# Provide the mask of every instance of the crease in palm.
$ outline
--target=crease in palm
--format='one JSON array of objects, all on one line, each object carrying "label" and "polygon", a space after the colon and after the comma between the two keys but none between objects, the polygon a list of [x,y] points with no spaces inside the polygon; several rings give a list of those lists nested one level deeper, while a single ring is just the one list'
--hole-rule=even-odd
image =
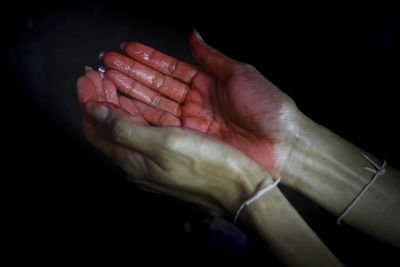
[{"label": "crease in palm", "polygon": [[[221,140],[237,148],[252,158],[268,170],[273,171],[275,167],[275,145],[284,142],[285,127],[283,123],[287,114],[285,107],[292,105],[290,99],[252,67],[245,64],[236,67],[234,71],[224,79],[196,66],[181,62],[144,45],[131,42],[129,47],[125,46],[125,51],[133,62],[127,63],[131,66],[125,67],[122,63],[126,56],[115,53],[107,53],[103,59],[104,64],[111,69],[105,74],[107,78],[115,83],[116,89],[130,95],[132,103],[136,106],[145,120],[153,124],[163,126],[179,126],[205,133]],[[121,84],[121,75],[128,76],[135,81],[130,84],[140,84],[148,87],[153,91],[163,92],[162,96],[177,103],[180,110],[178,114],[165,108],[161,108],[139,100],[135,95],[143,92],[135,92],[135,88],[126,88],[127,83]],[[151,75],[155,76],[160,81],[157,88],[153,87]],[[185,95],[182,102],[178,103],[181,99],[168,97],[164,94],[177,95]],[[177,88],[188,91],[181,94],[176,92]],[[180,119],[178,120],[166,119],[172,117]],[[173,85],[169,88],[165,81]],[[236,62],[232,60],[232,64],[241,64]],[[171,64],[175,65],[171,69]],[[150,80],[150,84],[145,83]],[[173,79],[172,83],[169,79]]]}]

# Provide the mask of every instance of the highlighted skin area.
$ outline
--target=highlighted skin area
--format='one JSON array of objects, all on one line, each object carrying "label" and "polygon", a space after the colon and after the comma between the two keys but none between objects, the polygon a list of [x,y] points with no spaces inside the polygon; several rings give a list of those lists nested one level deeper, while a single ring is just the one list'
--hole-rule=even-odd
[{"label": "highlighted skin area", "polygon": [[157,126],[177,126],[189,128],[212,136],[239,149],[261,165],[274,175],[279,175],[280,163],[286,156],[285,146],[292,141],[282,133],[288,133],[288,128],[295,129],[290,114],[294,113],[297,109],[293,101],[251,66],[230,59],[191,35],[190,42],[193,56],[204,68],[192,65],[171,57],[143,44],[132,42],[121,45],[127,55],[110,52],[104,53],[101,60],[109,68],[104,77],[114,82],[117,89],[129,97],[123,100],[125,106],[131,106],[125,102],[130,100],[146,121]]}]

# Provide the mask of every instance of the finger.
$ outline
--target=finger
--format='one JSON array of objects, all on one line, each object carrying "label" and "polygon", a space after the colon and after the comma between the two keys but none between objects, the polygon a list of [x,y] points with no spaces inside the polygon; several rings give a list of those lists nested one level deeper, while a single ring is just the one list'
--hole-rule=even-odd
[{"label": "finger", "polygon": [[129,42],[121,45],[121,47],[126,53],[129,56],[133,59],[148,66],[166,75],[171,76],[182,81],[186,83],[191,83],[193,77],[197,74],[199,70],[196,66],[186,63],[162,53],[148,46],[135,42]]},{"label": "finger", "polygon": [[[129,159],[130,160],[130,164],[134,164],[139,159],[144,156],[138,152],[114,142],[110,137],[109,133],[99,124],[97,122],[97,125],[86,129],[84,133],[85,133],[85,137],[88,142],[108,157],[113,160],[123,168],[124,168],[126,160]],[[88,115],[90,114],[85,113],[86,119],[83,119],[83,124],[87,120],[93,121],[94,119]]]},{"label": "finger", "polygon": [[136,106],[139,111],[148,122],[150,122],[155,125],[160,126],[181,126],[181,122],[180,119],[169,113],[158,109],[156,109],[150,106],[135,100],[130,100]]},{"label": "finger", "polygon": [[[119,96],[119,101],[122,109],[123,109],[136,118],[138,122],[143,124],[144,125],[148,125],[147,121],[146,120],[136,106],[132,101],[132,100],[124,96]],[[142,103],[138,101],[137,101],[137,103]],[[147,104],[142,104],[145,105]]]},{"label": "finger", "polygon": [[85,107],[86,103],[93,101],[100,101],[94,85],[91,79],[87,76],[81,76],[77,81],[77,90],[78,102],[82,112],[82,127],[85,138],[93,145],[107,155],[112,156],[115,144],[113,145],[111,141],[107,138],[105,130],[98,127],[98,123],[86,112]]},{"label": "finger", "polygon": [[190,45],[193,57],[197,62],[210,72],[217,76],[220,79],[224,81],[231,77],[237,68],[237,62],[230,58],[224,55],[215,49],[207,45],[200,36],[198,32],[195,30],[190,34],[189,39]]},{"label": "finger", "polygon": [[85,76],[82,76],[78,78],[77,83],[77,90],[78,102],[82,110],[84,105],[85,104],[90,101],[100,101],[97,94],[96,89],[92,81],[89,77]]},{"label": "finger", "polygon": [[124,166],[123,162],[128,158],[132,160],[133,158],[137,159],[144,156],[139,153],[118,144],[113,141],[110,137],[106,130],[91,116],[87,113],[86,108],[86,103],[93,101],[99,101],[96,91],[91,79],[87,76],[83,76],[78,79],[77,83],[77,87],[78,101],[82,111],[82,126],[85,137],[87,141],[102,152],[107,156],[123,166]]},{"label": "finger", "polygon": [[100,125],[90,116],[86,112],[82,114],[82,124],[84,135],[87,141],[92,145],[98,149],[110,158],[115,159],[116,151],[120,145],[117,144],[111,140],[107,132],[99,126]]},{"label": "finger", "polygon": [[92,124],[93,119],[86,111],[83,115],[83,124],[87,124],[90,120],[90,124],[93,127],[87,127],[84,132],[86,140],[92,145],[107,156],[113,160],[124,169],[127,166],[125,161],[129,160],[130,166],[139,165],[129,169],[130,174],[134,175],[138,178],[143,178],[143,164],[139,164],[145,161],[144,160],[145,156],[138,152],[133,149],[123,146],[115,142],[110,138],[110,134],[96,121],[97,125]]},{"label": "finger", "polygon": [[90,102],[84,106],[86,111],[102,125],[110,135],[112,140],[117,143],[125,146],[138,152],[144,153],[145,155],[156,156],[158,155],[160,146],[165,142],[165,135],[164,128],[149,127],[136,122],[134,117],[121,109],[116,108],[113,106],[96,102]]},{"label": "finger", "polygon": [[178,81],[155,70],[149,67],[120,54],[113,52],[107,52],[102,58],[105,65],[115,70],[117,70],[123,73],[146,86],[162,94],[179,103],[183,101],[189,89],[188,85]]},{"label": "finger", "polygon": [[177,103],[162,96],[156,92],[152,90],[146,86],[123,74],[117,71],[113,70],[106,71],[106,77],[112,81],[120,91],[130,96],[135,99],[159,109],[169,112],[175,116],[179,117],[181,113],[181,109],[178,103]]},{"label": "finger", "polygon": [[118,106],[119,104],[120,106],[119,99],[117,94],[117,90],[113,82],[108,79],[104,79],[103,82],[104,92],[106,101],[114,104]]},{"label": "finger", "polygon": [[96,92],[98,96],[98,100],[101,101],[106,101],[106,99],[103,86],[103,81],[99,73],[93,70],[90,70],[86,72],[86,76],[90,79],[95,87]]}]

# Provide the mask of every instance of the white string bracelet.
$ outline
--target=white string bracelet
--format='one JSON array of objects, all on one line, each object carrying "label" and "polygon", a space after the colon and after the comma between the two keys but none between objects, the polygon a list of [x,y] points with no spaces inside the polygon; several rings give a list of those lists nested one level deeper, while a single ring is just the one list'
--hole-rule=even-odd
[{"label": "white string bracelet", "polygon": [[364,169],[373,173],[375,173],[374,177],[372,179],[362,190],[337,220],[337,224],[340,225],[340,222],[347,214],[359,200],[362,196],[370,187],[375,181],[379,176],[384,175],[386,170],[385,168],[387,163],[385,159],[380,167],[378,164],[377,164],[365,154],[361,153],[361,155],[375,167],[375,169],[368,167],[364,167]]},{"label": "white string bracelet", "polygon": [[274,183],[270,184],[264,188],[258,191],[251,197],[242,203],[238,210],[237,211],[234,217],[234,224],[236,224],[238,218],[240,213],[243,209],[245,207],[249,205],[254,201],[256,200],[264,194],[272,189],[277,186],[281,179],[282,178],[278,178]]}]

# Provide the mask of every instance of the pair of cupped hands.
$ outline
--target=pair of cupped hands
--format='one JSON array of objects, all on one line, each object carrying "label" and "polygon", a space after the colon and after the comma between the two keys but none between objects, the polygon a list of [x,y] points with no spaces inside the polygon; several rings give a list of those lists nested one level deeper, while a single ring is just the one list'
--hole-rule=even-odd
[{"label": "pair of cupped hands", "polygon": [[292,99],[274,85],[252,66],[232,59],[206,44],[195,29],[188,37],[192,55],[200,66],[185,63],[142,44],[134,42],[123,43],[121,47],[126,55],[114,52],[102,52],[99,57],[108,70],[103,74],[90,69],[77,81],[78,99],[81,109],[84,135],[89,142],[116,162],[140,188],[170,195],[202,205],[232,216],[244,199],[280,176],[295,136],[297,126],[297,117],[301,115]]}]

